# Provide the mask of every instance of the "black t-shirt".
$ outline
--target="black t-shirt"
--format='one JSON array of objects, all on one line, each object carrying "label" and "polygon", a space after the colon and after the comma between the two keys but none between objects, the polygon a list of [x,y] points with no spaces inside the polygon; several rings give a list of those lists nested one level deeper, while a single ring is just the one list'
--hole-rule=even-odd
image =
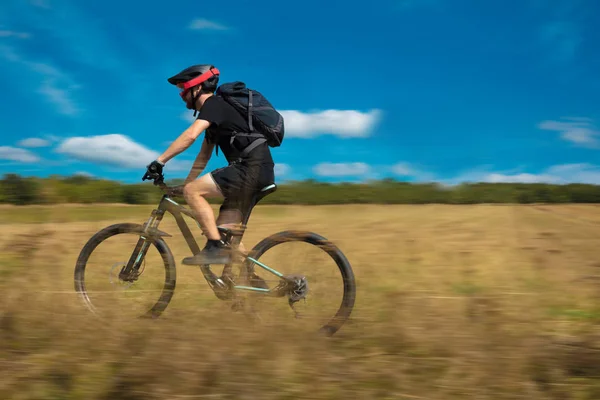
[{"label": "black t-shirt", "polygon": [[[210,127],[206,131],[206,139],[211,143],[215,143],[221,150],[229,162],[239,157],[240,152],[256,138],[240,136],[237,136],[231,144],[231,134],[233,131],[244,132],[249,132],[248,120],[232,106],[221,98],[213,95],[206,100],[200,110],[197,119],[205,120],[211,123]],[[263,143],[251,151],[245,161],[252,164],[272,164],[273,160],[267,143]]]}]

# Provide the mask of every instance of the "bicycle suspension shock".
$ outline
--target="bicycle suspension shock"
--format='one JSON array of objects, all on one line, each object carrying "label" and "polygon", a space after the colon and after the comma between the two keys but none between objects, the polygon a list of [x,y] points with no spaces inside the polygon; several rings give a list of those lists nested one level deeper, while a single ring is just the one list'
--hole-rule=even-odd
[{"label": "bicycle suspension shock", "polygon": [[119,278],[125,281],[131,282],[137,280],[140,274],[138,272],[144,258],[152,242],[147,238],[150,231],[157,229],[158,225],[162,219],[164,212],[154,209],[144,226],[143,232],[140,236],[127,264],[122,268],[119,274]]}]

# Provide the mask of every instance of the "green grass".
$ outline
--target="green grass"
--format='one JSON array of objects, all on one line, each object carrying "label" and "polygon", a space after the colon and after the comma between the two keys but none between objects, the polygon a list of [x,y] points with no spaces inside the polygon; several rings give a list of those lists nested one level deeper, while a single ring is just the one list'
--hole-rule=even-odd
[{"label": "green grass", "polygon": [[[0,224],[4,225],[15,224],[63,223],[72,222],[88,222],[110,220],[137,221],[145,221],[149,216],[151,212],[158,204],[154,205],[111,205],[95,204],[91,205],[27,206],[0,206]],[[291,207],[274,205],[258,207],[253,215],[275,218],[283,218],[290,215]],[[213,205],[213,209],[217,211],[219,206]],[[165,218],[173,218],[168,214]]]},{"label": "green grass", "polygon": [[105,205],[77,205],[75,206],[61,205],[59,206],[6,206],[0,207],[0,224],[27,224],[81,222],[98,221],[113,219],[136,220],[147,218],[153,207],[148,205],[138,206],[133,206],[121,205],[117,206]]}]

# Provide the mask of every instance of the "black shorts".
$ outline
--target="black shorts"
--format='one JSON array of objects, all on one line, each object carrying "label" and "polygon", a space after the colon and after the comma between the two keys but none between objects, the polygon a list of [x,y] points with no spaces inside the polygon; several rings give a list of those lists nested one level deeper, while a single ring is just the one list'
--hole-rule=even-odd
[{"label": "black shorts", "polygon": [[232,164],[215,170],[210,173],[217,186],[224,197],[224,200],[219,211],[234,210],[241,212],[242,223],[246,224],[253,208],[256,204],[256,199],[255,195],[262,189],[267,186],[274,183],[274,164],[247,164],[242,162]]}]

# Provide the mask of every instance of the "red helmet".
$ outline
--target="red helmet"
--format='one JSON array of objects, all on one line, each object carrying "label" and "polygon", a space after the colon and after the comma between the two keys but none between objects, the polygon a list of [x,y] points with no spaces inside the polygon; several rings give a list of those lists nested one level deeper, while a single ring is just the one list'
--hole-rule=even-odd
[{"label": "red helmet", "polygon": [[[172,77],[168,78],[168,82],[172,84],[180,87],[183,89],[180,94],[183,98],[191,88],[201,84],[213,77],[217,77],[217,81],[218,83],[219,70],[212,65],[206,64],[199,65],[194,65],[187,68]],[[215,86],[216,88],[216,81]]]},{"label": "red helmet", "polygon": [[[181,88],[180,96],[186,103],[186,108],[195,110],[196,99],[200,94],[198,93],[194,99],[186,99],[187,93],[194,87],[201,86],[201,90],[207,89],[207,92],[215,92],[220,74],[219,70],[212,65],[206,64],[194,65],[187,68],[172,77],[168,78],[168,82]],[[197,109],[193,114],[196,115]]]}]

